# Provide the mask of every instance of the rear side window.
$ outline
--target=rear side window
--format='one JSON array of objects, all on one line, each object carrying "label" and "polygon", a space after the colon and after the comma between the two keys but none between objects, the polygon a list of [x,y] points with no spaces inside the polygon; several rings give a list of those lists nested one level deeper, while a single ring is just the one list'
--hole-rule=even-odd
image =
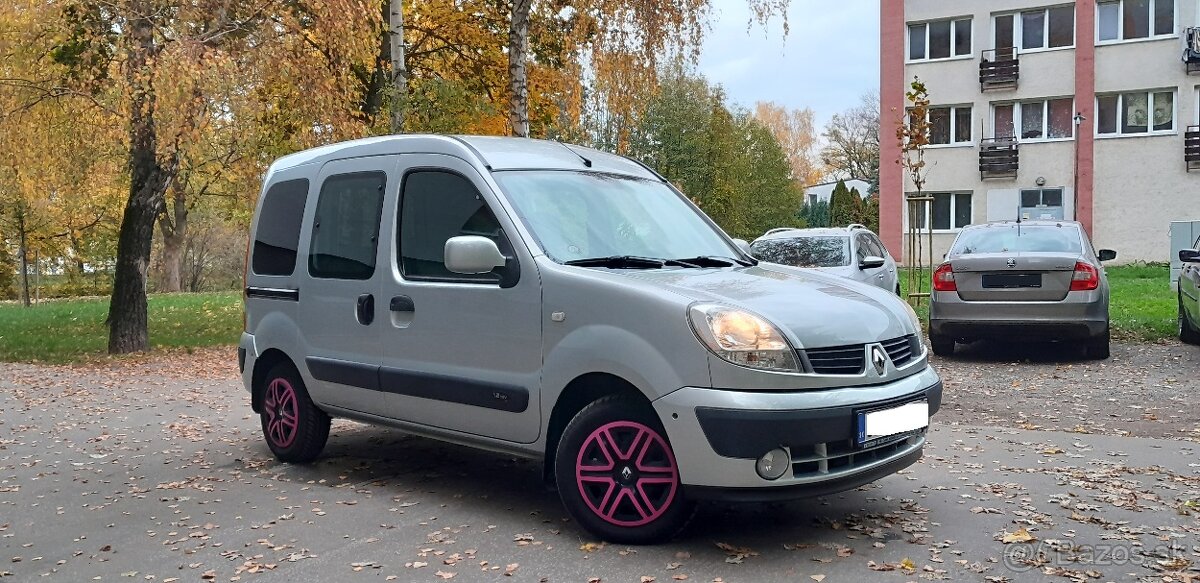
[{"label": "rear side window", "polygon": [[508,244],[495,217],[478,191],[470,181],[460,175],[444,171],[416,171],[407,175],[404,182],[400,215],[399,253],[402,272],[407,279],[416,279],[481,282],[499,282],[499,276],[493,273],[477,274],[460,274],[451,272],[444,266],[444,250],[446,241],[454,236],[477,235],[493,239],[503,253],[509,253]]},{"label": "rear side window", "polygon": [[365,172],[330,176],[322,185],[313,225],[309,257],[309,272],[314,277],[358,280],[369,279],[375,271],[377,245],[386,176],[383,172]]},{"label": "rear side window", "polygon": [[769,239],[755,242],[752,248],[752,253],[755,257],[764,261],[799,267],[836,267],[849,265],[850,261],[849,236],[818,236],[814,237]]},{"label": "rear side window", "polygon": [[309,183],[308,179],[296,179],[276,183],[267,190],[261,210],[252,253],[251,267],[254,274],[287,276],[294,272],[302,219],[305,207]]}]

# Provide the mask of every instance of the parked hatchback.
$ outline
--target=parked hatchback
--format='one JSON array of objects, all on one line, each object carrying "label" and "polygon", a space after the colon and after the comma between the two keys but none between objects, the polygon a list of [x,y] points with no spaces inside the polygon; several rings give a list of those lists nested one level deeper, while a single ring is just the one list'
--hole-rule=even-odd
[{"label": "parked hatchback", "polygon": [[629,544],[663,540],[681,528],[699,499],[780,500],[850,489],[907,467],[921,456],[929,416],[940,407],[942,386],[923,349],[915,316],[895,295],[816,272],[757,262],[665,180],[638,162],[597,151],[548,141],[481,137],[389,136],[322,147],[282,158],[269,168],[254,220],[245,294],[247,324],[239,345],[239,366],[270,450],[282,461],[307,463],[318,456],[327,440],[331,416],[383,424],[425,436],[540,460],[574,521],[597,537]]},{"label": "parked hatchback", "polygon": [[771,229],[751,244],[751,253],[760,260],[790,266],[815,269],[871,285],[900,294],[896,265],[877,235],[862,225],[853,224],[844,228],[809,228],[805,229],[783,228]]},{"label": "parked hatchback", "polygon": [[1180,250],[1178,256],[1182,264],[1178,285],[1178,336],[1181,341],[1191,344],[1200,344],[1200,237],[1193,244],[1192,248]]},{"label": "parked hatchback", "polygon": [[935,354],[948,355],[954,351],[956,341],[967,342],[982,338],[1021,340],[1036,338],[1065,341],[1082,345],[1089,358],[1104,359],[1109,357],[1109,288],[1102,262],[1116,258],[1115,251],[1103,250],[1096,253],[1080,224],[1072,221],[1007,221],[965,227],[957,236],[944,262],[934,270],[930,308],[930,343]]}]

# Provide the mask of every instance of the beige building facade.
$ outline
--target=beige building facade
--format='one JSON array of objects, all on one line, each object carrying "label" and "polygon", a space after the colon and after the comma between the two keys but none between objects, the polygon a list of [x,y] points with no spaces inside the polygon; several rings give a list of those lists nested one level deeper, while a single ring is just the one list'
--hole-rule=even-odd
[{"label": "beige building facade", "polygon": [[[1083,0],[1073,3],[1032,0],[950,2],[943,0],[901,0],[882,3],[881,132],[881,237],[897,257],[909,223],[934,225],[934,263],[946,252],[960,228],[968,224],[1021,218],[1062,218],[1082,221],[1098,247],[1116,249],[1119,262],[1169,260],[1169,221],[1200,219],[1200,158],[1200,127],[1200,0]],[[895,162],[901,153],[892,136],[906,109],[905,92],[915,76],[926,84],[931,102],[927,181],[923,190],[935,197],[930,212],[909,216],[903,197],[916,189]]]}]

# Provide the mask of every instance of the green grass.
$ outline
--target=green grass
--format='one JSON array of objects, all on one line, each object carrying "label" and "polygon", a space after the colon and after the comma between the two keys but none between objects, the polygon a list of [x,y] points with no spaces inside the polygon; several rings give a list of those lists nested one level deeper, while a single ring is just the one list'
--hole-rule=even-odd
[{"label": "green grass", "polygon": [[[48,301],[27,309],[19,303],[0,303],[0,361],[26,361],[65,362],[86,360],[102,356],[106,353],[108,334],[104,324],[109,304],[108,298],[83,298],[79,299]],[[149,341],[152,348],[190,348],[236,344],[242,328],[241,296],[237,291],[206,293],[154,294],[149,297]]]},{"label": "green grass", "polygon": [[[1157,341],[1176,336],[1177,299],[1169,284],[1169,267],[1164,264],[1140,264],[1106,268],[1111,290],[1110,303],[1110,316],[1113,336],[1118,339],[1144,341]],[[902,293],[907,293],[907,271],[900,270]],[[923,301],[917,311],[923,319],[927,316],[927,302]],[[928,269],[922,277],[928,278]]]},{"label": "green grass", "polygon": [[[29,361],[66,362],[86,360],[104,356],[107,343],[107,330],[103,324],[108,308],[107,297],[50,301],[28,309],[16,303],[0,304],[0,361]],[[241,297],[237,291],[185,294],[156,294],[149,297],[150,342],[153,348],[192,348],[235,344],[241,330]],[[1175,335],[1176,299],[1168,284],[1169,268],[1164,265],[1137,265],[1107,268],[1112,293],[1110,311],[1115,338],[1155,342]],[[901,271],[901,288],[907,291],[907,274]],[[923,300],[918,312],[925,318],[928,303]]]}]

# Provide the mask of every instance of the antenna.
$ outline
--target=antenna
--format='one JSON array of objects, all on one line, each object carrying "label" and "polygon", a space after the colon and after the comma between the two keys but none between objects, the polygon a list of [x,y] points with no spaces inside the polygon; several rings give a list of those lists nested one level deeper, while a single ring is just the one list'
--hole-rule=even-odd
[{"label": "antenna", "polygon": [[557,144],[566,149],[579,158],[583,162],[586,167],[591,168],[592,164],[591,160],[585,157],[565,144],[554,138],[553,142]]}]

